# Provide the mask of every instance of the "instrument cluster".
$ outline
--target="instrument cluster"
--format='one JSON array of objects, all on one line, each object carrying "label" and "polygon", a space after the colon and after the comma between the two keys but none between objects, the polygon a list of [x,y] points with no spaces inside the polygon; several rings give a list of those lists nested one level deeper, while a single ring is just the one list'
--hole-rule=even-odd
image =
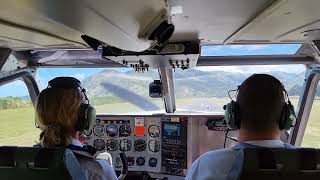
[{"label": "instrument cluster", "polygon": [[97,150],[102,152],[105,151],[109,152],[113,158],[113,167],[120,170],[122,166],[120,161],[119,152],[125,152],[128,159],[129,170],[134,171],[138,171],[161,172],[161,118],[145,117],[125,117],[121,118],[117,117],[109,117],[107,118],[99,118],[91,127],[88,139],[87,139],[86,143],[94,146]]}]

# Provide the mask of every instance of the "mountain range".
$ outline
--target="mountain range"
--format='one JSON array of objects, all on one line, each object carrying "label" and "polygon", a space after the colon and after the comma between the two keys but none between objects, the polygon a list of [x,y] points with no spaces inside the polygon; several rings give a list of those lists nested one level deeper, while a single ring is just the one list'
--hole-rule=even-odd
[{"label": "mountain range", "polygon": [[[101,96],[117,96],[125,100],[137,98],[137,97],[143,99],[148,98],[148,88],[150,83],[154,80],[159,78],[158,72],[154,70],[142,73],[138,73],[133,71],[121,72],[109,69],[107,69],[84,79],[82,82],[84,86],[88,91],[88,95],[92,97]],[[177,98],[192,97],[226,97],[229,90],[235,89],[251,74],[238,72],[214,71],[203,71],[195,69],[191,69],[187,70],[177,70],[174,72],[175,90]],[[272,71],[267,73],[278,78],[284,85],[290,96],[298,96],[301,94],[305,73],[289,73],[281,71]]]}]

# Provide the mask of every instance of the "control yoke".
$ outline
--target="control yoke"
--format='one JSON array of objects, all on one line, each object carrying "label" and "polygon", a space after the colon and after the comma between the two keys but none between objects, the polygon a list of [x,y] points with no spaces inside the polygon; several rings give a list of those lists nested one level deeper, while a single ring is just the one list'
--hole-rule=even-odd
[{"label": "control yoke", "polygon": [[120,154],[119,152],[120,160],[121,158],[122,168],[121,173],[119,177],[118,176],[118,180],[123,180],[126,176],[128,172],[128,163],[127,158],[125,154],[126,153],[121,152]]}]

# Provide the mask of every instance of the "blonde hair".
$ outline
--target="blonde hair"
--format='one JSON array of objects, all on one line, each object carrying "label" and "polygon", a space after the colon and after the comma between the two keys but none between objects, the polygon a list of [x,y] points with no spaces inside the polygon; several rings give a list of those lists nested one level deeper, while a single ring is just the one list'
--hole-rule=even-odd
[{"label": "blonde hair", "polygon": [[83,99],[83,95],[78,89],[49,88],[44,90],[39,94],[36,105],[36,121],[39,127],[43,131],[40,135],[40,144],[44,147],[67,146],[71,141],[71,137],[75,130],[76,123],[78,119],[79,110]]}]

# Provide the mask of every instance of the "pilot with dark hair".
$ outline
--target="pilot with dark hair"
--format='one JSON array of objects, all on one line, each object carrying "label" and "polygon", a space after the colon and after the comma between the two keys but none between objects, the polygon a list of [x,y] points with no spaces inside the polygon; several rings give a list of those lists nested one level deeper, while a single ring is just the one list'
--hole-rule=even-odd
[{"label": "pilot with dark hair", "polygon": [[[234,170],[233,166],[237,160],[237,153],[239,149],[250,147],[290,148],[295,148],[291,145],[285,143],[280,140],[280,135],[283,129],[287,129],[291,127],[292,124],[284,124],[283,113],[288,110],[288,104],[291,106],[291,103],[286,102],[287,94],[283,86],[277,78],[266,74],[254,74],[245,80],[239,88],[237,98],[235,104],[237,111],[239,133],[238,144],[232,148],[216,150],[206,153],[193,162],[192,166],[188,171],[186,179],[189,180],[219,180],[230,179],[231,169]],[[293,106],[289,110],[293,110]]]}]

